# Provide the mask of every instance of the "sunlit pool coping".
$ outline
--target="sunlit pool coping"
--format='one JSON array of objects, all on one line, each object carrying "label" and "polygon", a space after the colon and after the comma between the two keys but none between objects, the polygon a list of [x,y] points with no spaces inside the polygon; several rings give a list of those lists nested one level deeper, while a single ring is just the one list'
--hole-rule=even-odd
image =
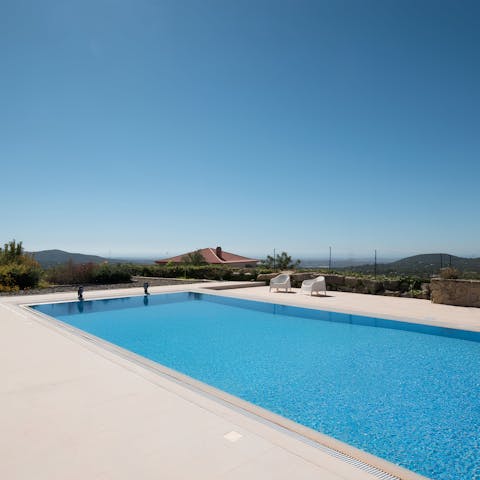
[{"label": "sunlit pool coping", "polygon": [[[73,303],[69,300],[24,303],[19,306],[26,309],[29,313],[55,327],[79,337],[96,347],[114,353],[122,358],[185,387],[200,393],[229,406],[236,410],[254,417],[261,421],[295,435],[309,442],[314,442],[316,446],[325,452],[380,478],[387,480],[401,479],[406,480],[424,480],[428,477],[423,476],[329,436],[309,428],[235,396],[146,358],[56,319],[31,308],[35,305],[61,303]],[[190,293],[226,297],[233,300],[239,300],[239,297],[233,297],[214,291],[183,290],[178,290],[155,294],[155,296],[176,293]],[[274,304],[280,307],[295,308],[306,310],[322,310],[321,308],[307,307],[301,307],[269,301],[264,303]],[[133,297],[142,297],[143,295],[106,296],[91,299],[92,301]],[[341,312],[356,317],[367,317],[356,313]],[[409,325],[427,326],[413,322],[402,322]],[[390,322],[399,320],[391,318],[377,320]],[[257,299],[244,298],[244,300],[263,303]],[[444,327],[431,327],[444,329]],[[479,332],[469,332],[475,334]]]}]

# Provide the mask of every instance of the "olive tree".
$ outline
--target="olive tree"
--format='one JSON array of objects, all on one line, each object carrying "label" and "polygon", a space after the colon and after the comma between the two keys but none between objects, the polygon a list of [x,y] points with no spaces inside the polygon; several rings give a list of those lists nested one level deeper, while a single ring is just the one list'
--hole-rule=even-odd
[{"label": "olive tree", "polygon": [[264,261],[263,259],[262,265],[267,268],[277,269],[281,270],[297,268],[301,262],[300,260],[293,261],[291,256],[286,252],[281,252],[280,254],[276,254],[275,257],[268,255]]},{"label": "olive tree", "polygon": [[182,261],[184,264],[191,265],[195,266],[204,265],[207,263],[205,259],[200,250],[198,250],[187,254],[182,257]]}]

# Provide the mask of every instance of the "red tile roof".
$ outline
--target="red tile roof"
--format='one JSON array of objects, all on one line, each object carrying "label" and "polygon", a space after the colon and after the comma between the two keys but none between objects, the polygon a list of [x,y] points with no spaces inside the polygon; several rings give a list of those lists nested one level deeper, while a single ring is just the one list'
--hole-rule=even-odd
[{"label": "red tile roof", "polygon": [[[199,250],[208,264],[219,264],[234,265],[240,263],[242,264],[247,263],[257,264],[260,260],[245,257],[224,251],[219,247],[215,248],[204,248]],[[190,252],[169,258],[158,260],[154,263],[161,264],[165,264],[170,262],[175,263],[180,263],[183,261],[183,257],[191,253],[196,253],[194,252]]]}]

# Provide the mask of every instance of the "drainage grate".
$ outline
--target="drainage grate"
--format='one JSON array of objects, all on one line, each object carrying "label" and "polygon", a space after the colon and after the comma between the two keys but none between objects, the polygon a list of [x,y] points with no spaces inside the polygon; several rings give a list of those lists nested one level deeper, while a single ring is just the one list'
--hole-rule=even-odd
[{"label": "drainage grate", "polygon": [[370,465],[366,463],[348,455],[338,451],[331,448],[315,442],[315,446],[320,450],[332,456],[358,468],[374,476],[379,479],[384,480],[401,480],[401,478],[386,472],[376,467]]}]

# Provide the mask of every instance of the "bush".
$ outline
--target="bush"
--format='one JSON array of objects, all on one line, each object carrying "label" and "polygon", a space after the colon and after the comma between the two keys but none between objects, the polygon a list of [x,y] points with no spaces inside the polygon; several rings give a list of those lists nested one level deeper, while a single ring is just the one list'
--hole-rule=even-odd
[{"label": "bush", "polygon": [[465,271],[467,272],[463,272],[461,278],[464,279],[476,280],[480,280],[480,274],[479,272],[475,272]]},{"label": "bush", "polygon": [[92,272],[91,283],[100,284],[104,284],[125,283],[131,281],[131,275],[128,267],[121,265],[102,264],[95,267]]},{"label": "bush", "polygon": [[24,253],[22,242],[17,243],[15,240],[5,244],[3,249],[0,247],[0,291],[16,291],[23,289],[33,288],[37,286],[42,275],[42,271],[38,263],[29,255]]},{"label": "bush", "polygon": [[199,266],[183,264],[168,264],[166,265],[154,265],[130,266],[131,272],[136,275],[169,278],[188,278],[214,280],[233,280],[242,281],[255,280],[258,274],[257,269],[251,268],[233,268],[220,265],[203,265]]},{"label": "bush", "polygon": [[26,263],[21,264],[13,263],[4,265],[0,265],[0,291],[15,291],[22,289],[34,288],[38,285],[42,272],[35,261],[30,264]]},{"label": "bush", "polygon": [[66,264],[49,269],[46,274],[48,281],[55,284],[104,284],[123,283],[131,281],[131,268],[127,265],[105,264],[95,264],[91,263],[85,264],[75,264],[71,261]]},{"label": "bush", "polygon": [[460,275],[460,273],[456,268],[450,267],[445,267],[447,268],[442,268],[440,271],[440,277],[443,279],[458,279]]},{"label": "bush", "polygon": [[73,263],[73,261],[69,261],[68,263],[50,268],[46,273],[47,282],[48,281],[54,284],[66,285],[67,284],[78,284],[89,283],[92,276],[92,271],[95,265],[91,263],[82,265]]}]

